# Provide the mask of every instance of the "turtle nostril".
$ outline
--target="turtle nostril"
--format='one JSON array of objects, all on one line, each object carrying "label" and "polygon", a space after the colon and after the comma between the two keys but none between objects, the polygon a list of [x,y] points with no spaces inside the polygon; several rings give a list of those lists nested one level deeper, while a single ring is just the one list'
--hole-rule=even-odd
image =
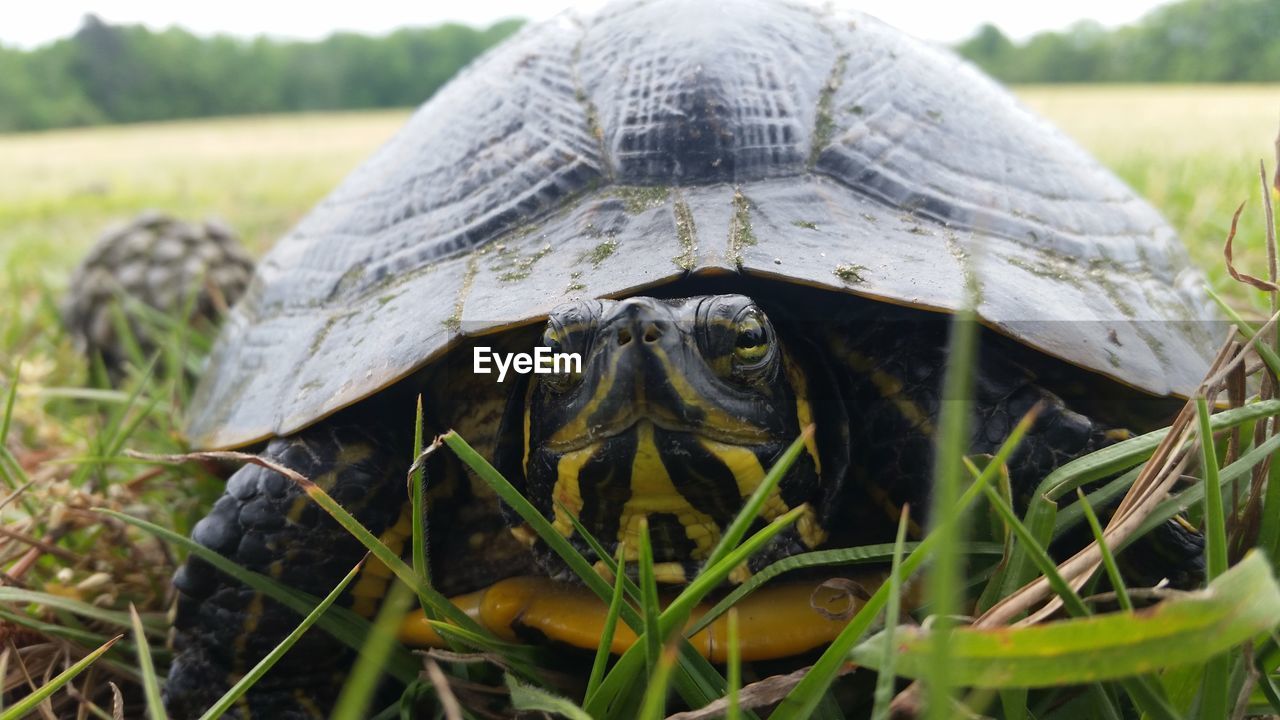
[{"label": "turtle nostril", "polygon": [[647,343],[653,343],[661,337],[662,333],[661,329],[655,324],[650,324],[645,327],[643,338],[643,341]]},{"label": "turtle nostril", "polygon": [[618,330],[616,337],[617,343],[620,347],[627,344],[632,340],[632,335],[630,329],[625,328]]}]

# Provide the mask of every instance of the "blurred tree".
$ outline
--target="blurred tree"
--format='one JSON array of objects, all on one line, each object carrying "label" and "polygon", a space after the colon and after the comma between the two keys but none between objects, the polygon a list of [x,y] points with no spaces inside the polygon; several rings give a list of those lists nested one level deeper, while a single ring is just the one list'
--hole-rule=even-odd
[{"label": "blurred tree", "polygon": [[140,26],[116,26],[88,14],[75,36],[26,52],[0,47],[0,131],[250,113],[408,106],[424,101],[467,63],[520,28],[522,21],[510,19],[481,30],[455,24],[423,29],[403,29],[381,39],[343,32],[317,42],[282,41],[259,37],[248,41],[222,35],[204,39],[177,28],[154,32]]},{"label": "blurred tree", "polygon": [[997,27],[987,24],[956,48],[958,52],[1004,82],[1280,82],[1280,0],[1183,0],[1155,9],[1133,25],[1109,31],[1094,22],[1083,21],[1062,32],[1039,33],[1022,44],[1013,44]]},{"label": "blurred tree", "polygon": [[[281,41],[262,37],[248,40],[224,36],[201,38],[177,28],[154,33],[142,26],[116,26],[89,14],[75,36],[26,52],[0,47],[0,131],[233,114],[407,106],[416,105],[435,92],[464,65],[517,30],[523,21],[508,20],[481,30],[455,24],[399,30],[381,38],[341,32],[318,42]],[[1001,80],[1015,82],[1280,82],[1280,0],[1179,0],[1155,10],[1133,25],[1109,31],[1092,22],[1081,22],[1062,32],[1041,33],[1018,45],[989,23],[955,49]]]},{"label": "blurred tree", "polygon": [[990,23],[984,23],[972,37],[955,48],[962,55],[983,67],[993,74],[1004,75],[1008,72],[1007,64],[1011,55],[1017,51],[1012,41],[997,27]]}]

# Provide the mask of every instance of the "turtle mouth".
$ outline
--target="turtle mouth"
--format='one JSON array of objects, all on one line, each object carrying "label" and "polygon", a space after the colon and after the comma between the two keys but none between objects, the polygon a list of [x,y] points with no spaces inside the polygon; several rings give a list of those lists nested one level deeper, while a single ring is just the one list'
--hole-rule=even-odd
[{"label": "turtle mouth", "polygon": [[[667,429],[644,417],[627,425],[627,431],[585,443],[578,450],[554,451],[554,474],[546,507],[554,527],[566,537],[575,536],[575,524],[580,524],[610,552],[620,544],[626,547],[629,559],[634,560],[644,534],[649,536],[657,563],[672,563],[662,567],[670,582],[680,582],[688,568],[708,557],[723,532],[740,510],[744,501],[764,478],[766,470],[786,445],[781,442],[754,443],[725,442],[709,437],[706,433]],[[763,512],[767,521],[789,509],[779,496]],[[541,467],[542,459],[530,463]]]},{"label": "turtle mouth", "polygon": [[665,432],[683,434],[733,446],[750,447],[777,441],[766,432],[743,425],[736,427],[723,427],[707,424],[696,424],[685,420],[673,413],[663,412],[659,409],[633,406],[633,410],[624,416],[605,424],[590,427],[580,436],[562,441],[548,440],[545,447],[560,454],[582,450],[608,440],[636,433],[640,424],[647,423]]}]

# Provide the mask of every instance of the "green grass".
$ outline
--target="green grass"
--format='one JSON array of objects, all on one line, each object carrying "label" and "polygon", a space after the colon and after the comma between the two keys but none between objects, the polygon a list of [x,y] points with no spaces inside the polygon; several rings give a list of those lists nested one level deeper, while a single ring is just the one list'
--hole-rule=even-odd
[{"label": "green grass", "polygon": [[[0,136],[0,243],[0,309],[16,299],[22,313],[30,315],[46,293],[61,295],[69,271],[105,226],[126,221],[145,209],[160,209],[183,218],[219,217],[240,234],[251,251],[260,254],[405,121],[407,110],[175,122]],[[9,371],[13,364],[7,356],[16,340],[28,354],[36,339],[13,336],[23,328],[9,316],[15,309],[0,310],[0,329],[11,337],[0,345],[0,370]]]},{"label": "green grass", "polygon": [[1221,253],[1233,210],[1242,202],[1250,203],[1241,219],[1237,257],[1240,267],[1264,278],[1266,261],[1258,175],[1258,160],[1265,160],[1271,173],[1275,168],[1274,142],[1280,126],[1277,104],[1280,89],[1273,85],[1105,85],[1097,86],[1022,86],[1014,90],[1029,107],[1050,119],[1155,206],[1181,235],[1194,261],[1207,272],[1215,288],[1228,292],[1235,302],[1253,304],[1259,297],[1242,292],[1226,275]]},{"label": "green grass", "polygon": [[[124,449],[180,454],[185,377],[164,369],[187,366],[204,340],[158,317],[166,333],[161,356],[117,390],[85,389],[91,375],[59,326],[55,308],[69,271],[104,225],[155,207],[186,217],[221,216],[259,254],[402,123],[406,111],[218,120],[0,136],[0,399],[0,524],[40,543],[0,538],[0,568],[27,588],[0,587],[3,629],[23,625],[59,651],[22,668],[34,681],[8,688],[0,718],[42,702],[53,713],[112,717],[110,680],[123,688],[127,717],[155,713],[155,685],[171,658],[163,644],[167,593],[175,559],[196,551],[184,537],[222,488],[198,463],[159,466],[124,454]],[[1276,120],[1275,87],[1018,88],[1024,100],[1053,119],[1155,204],[1181,233],[1215,289],[1248,318],[1270,313],[1271,299],[1229,281],[1219,259],[1234,206],[1249,198],[1239,231],[1237,258],[1243,270],[1265,276],[1257,160],[1271,157]],[[679,638],[690,611],[754,550],[795,517],[785,516],[749,536],[750,507],[727,533],[700,576],[666,606],[659,602],[642,552],[639,583],[617,570],[609,583],[552,530],[526,518],[609,608],[610,623],[624,623],[643,637],[621,658],[600,650],[583,694],[573,697],[543,681],[531,654],[494,639],[453,610],[433,589],[418,526],[411,558],[385,558],[410,597],[427,605],[458,650],[481,650],[504,658],[508,672],[442,662],[437,670],[508,691],[512,706],[573,717],[659,716],[680,704],[699,705],[729,693],[749,718],[753,693],[739,668],[715,668]],[[887,586],[875,591],[807,676],[789,691],[774,718],[841,716],[829,691],[853,651],[895,670],[898,682],[878,681],[877,712],[912,678],[923,684],[918,697],[965,705],[970,711],[1011,718],[1130,717],[1137,706],[1151,717],[1209,718],[1243,698],[1251,711],[1280,711],[1277,642],[1245,626],[1256,652],[1245,654],[1237,641],[1213,658],[1193,652],[1200,637],[1188,632],[1191,663],[1163,671],[1158,658],[1140,672],[1117,657],[1096,660],[1121,680],[982,693],[965,686],[967,669],[935,660],[961,657],[993,631],[933,620],[920,657],[872,643],[882,611],[922,621],[921,609],[897,602]],[[1101,537],[1105,526],[1082,508],[1056,509],[1085,483],[1117,477],[1088,495],[1091,501],[1123,495],[1168,433],[1145,435],[1065,466],[1043,481],[1040,500],[1025,517],[1015,517],[998,487],[1000,462],[1017,440],[986,466],[966,465],[961,442],[945,451],[944,482],[955,516],[918,541],[790,557],[743,586],[748,593],[785,568],[893,561],[895,584],[923,574],[931,608],[959,610],[979,592],[993,605],[1043,573],[1080,622],[1105,617],[1143,641],[1142,629],[1092,602],[1087,592],[1098,579],[1119,577],[1109,551],[1083,588],[1056,577],[1043,543],[1079,523]],[[1280,548],[1280,483],[1249,483],[1254,467],[1277,451],[1276,439],[1251,439],[1260,419],[1280,414],[1280,402],[1264,401],[1202,418],[1212,433],[1241,427],[1242,447],[1233,458],[1204,453],[1206,482],[1180,488],[1154,510],[1141,532],[1180,510],[1211,530],[1214,577],[1234,578],[1222,555],[1252,524],[1265,557],[1275,559]],[[417,677],[416,658],[387,635],[391,615],[372,623],[342,612],[311,613],[319,601],[247,574],[245,580],[296,608],[299,624],[316,623],[355,648],[371,642],[341,712],[364,717],[378,667],[408,681]],[[518,509],[523,499],[455,434],[439,451],[457,452]],[[961,562],[985,563],[1003,544],[1008,559],[987,576],[962,583]],[[975,537],[986,504],[1005,530],[996,537]],[[1249,591],[1264,593],[1275,583],[1252,559]],[[350,527],[377,554],[386,552],[371,535]],[[437,691],[420,680],[408,692],[423,698]],[[914,628],[904,624],[886,637],[913,639]],[[59,690],[70,680],[84,701]],[[17,658],[0,660],[12,676]],[[1264,358],[1280,363],[1265,345]]]}]

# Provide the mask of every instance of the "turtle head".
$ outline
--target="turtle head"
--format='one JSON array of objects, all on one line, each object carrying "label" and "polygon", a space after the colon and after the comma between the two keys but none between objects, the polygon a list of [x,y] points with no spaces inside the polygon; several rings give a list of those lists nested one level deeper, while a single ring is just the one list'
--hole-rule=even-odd
[{"label": "turtle head", "polygon": [[[773,463],[815,418],[812,403],[814,380],[799,351],[751,298],[741,295],[705,295],[675,299],[636,297],[619,300],[586,300],[558,307],[550,315],[539,344],[558,357],[547,374],[532,374],[508,408],[499,463],[556,529],[589,557],[595,556],[574,525],[574,518],[612,554],[620,543],[634,559],[642,525],[648,524],[660,581],[680,583],[705,559]],[[811,435],[805,451],[764,504],[760,517],[767,522],[795,507],[804,507],[802,519],[765,554],[774,557],[821,544],[826,536],[814,508],[823,496],[823,456]],[[526,528],[516,526],[517,535],[534,542]]]}]

